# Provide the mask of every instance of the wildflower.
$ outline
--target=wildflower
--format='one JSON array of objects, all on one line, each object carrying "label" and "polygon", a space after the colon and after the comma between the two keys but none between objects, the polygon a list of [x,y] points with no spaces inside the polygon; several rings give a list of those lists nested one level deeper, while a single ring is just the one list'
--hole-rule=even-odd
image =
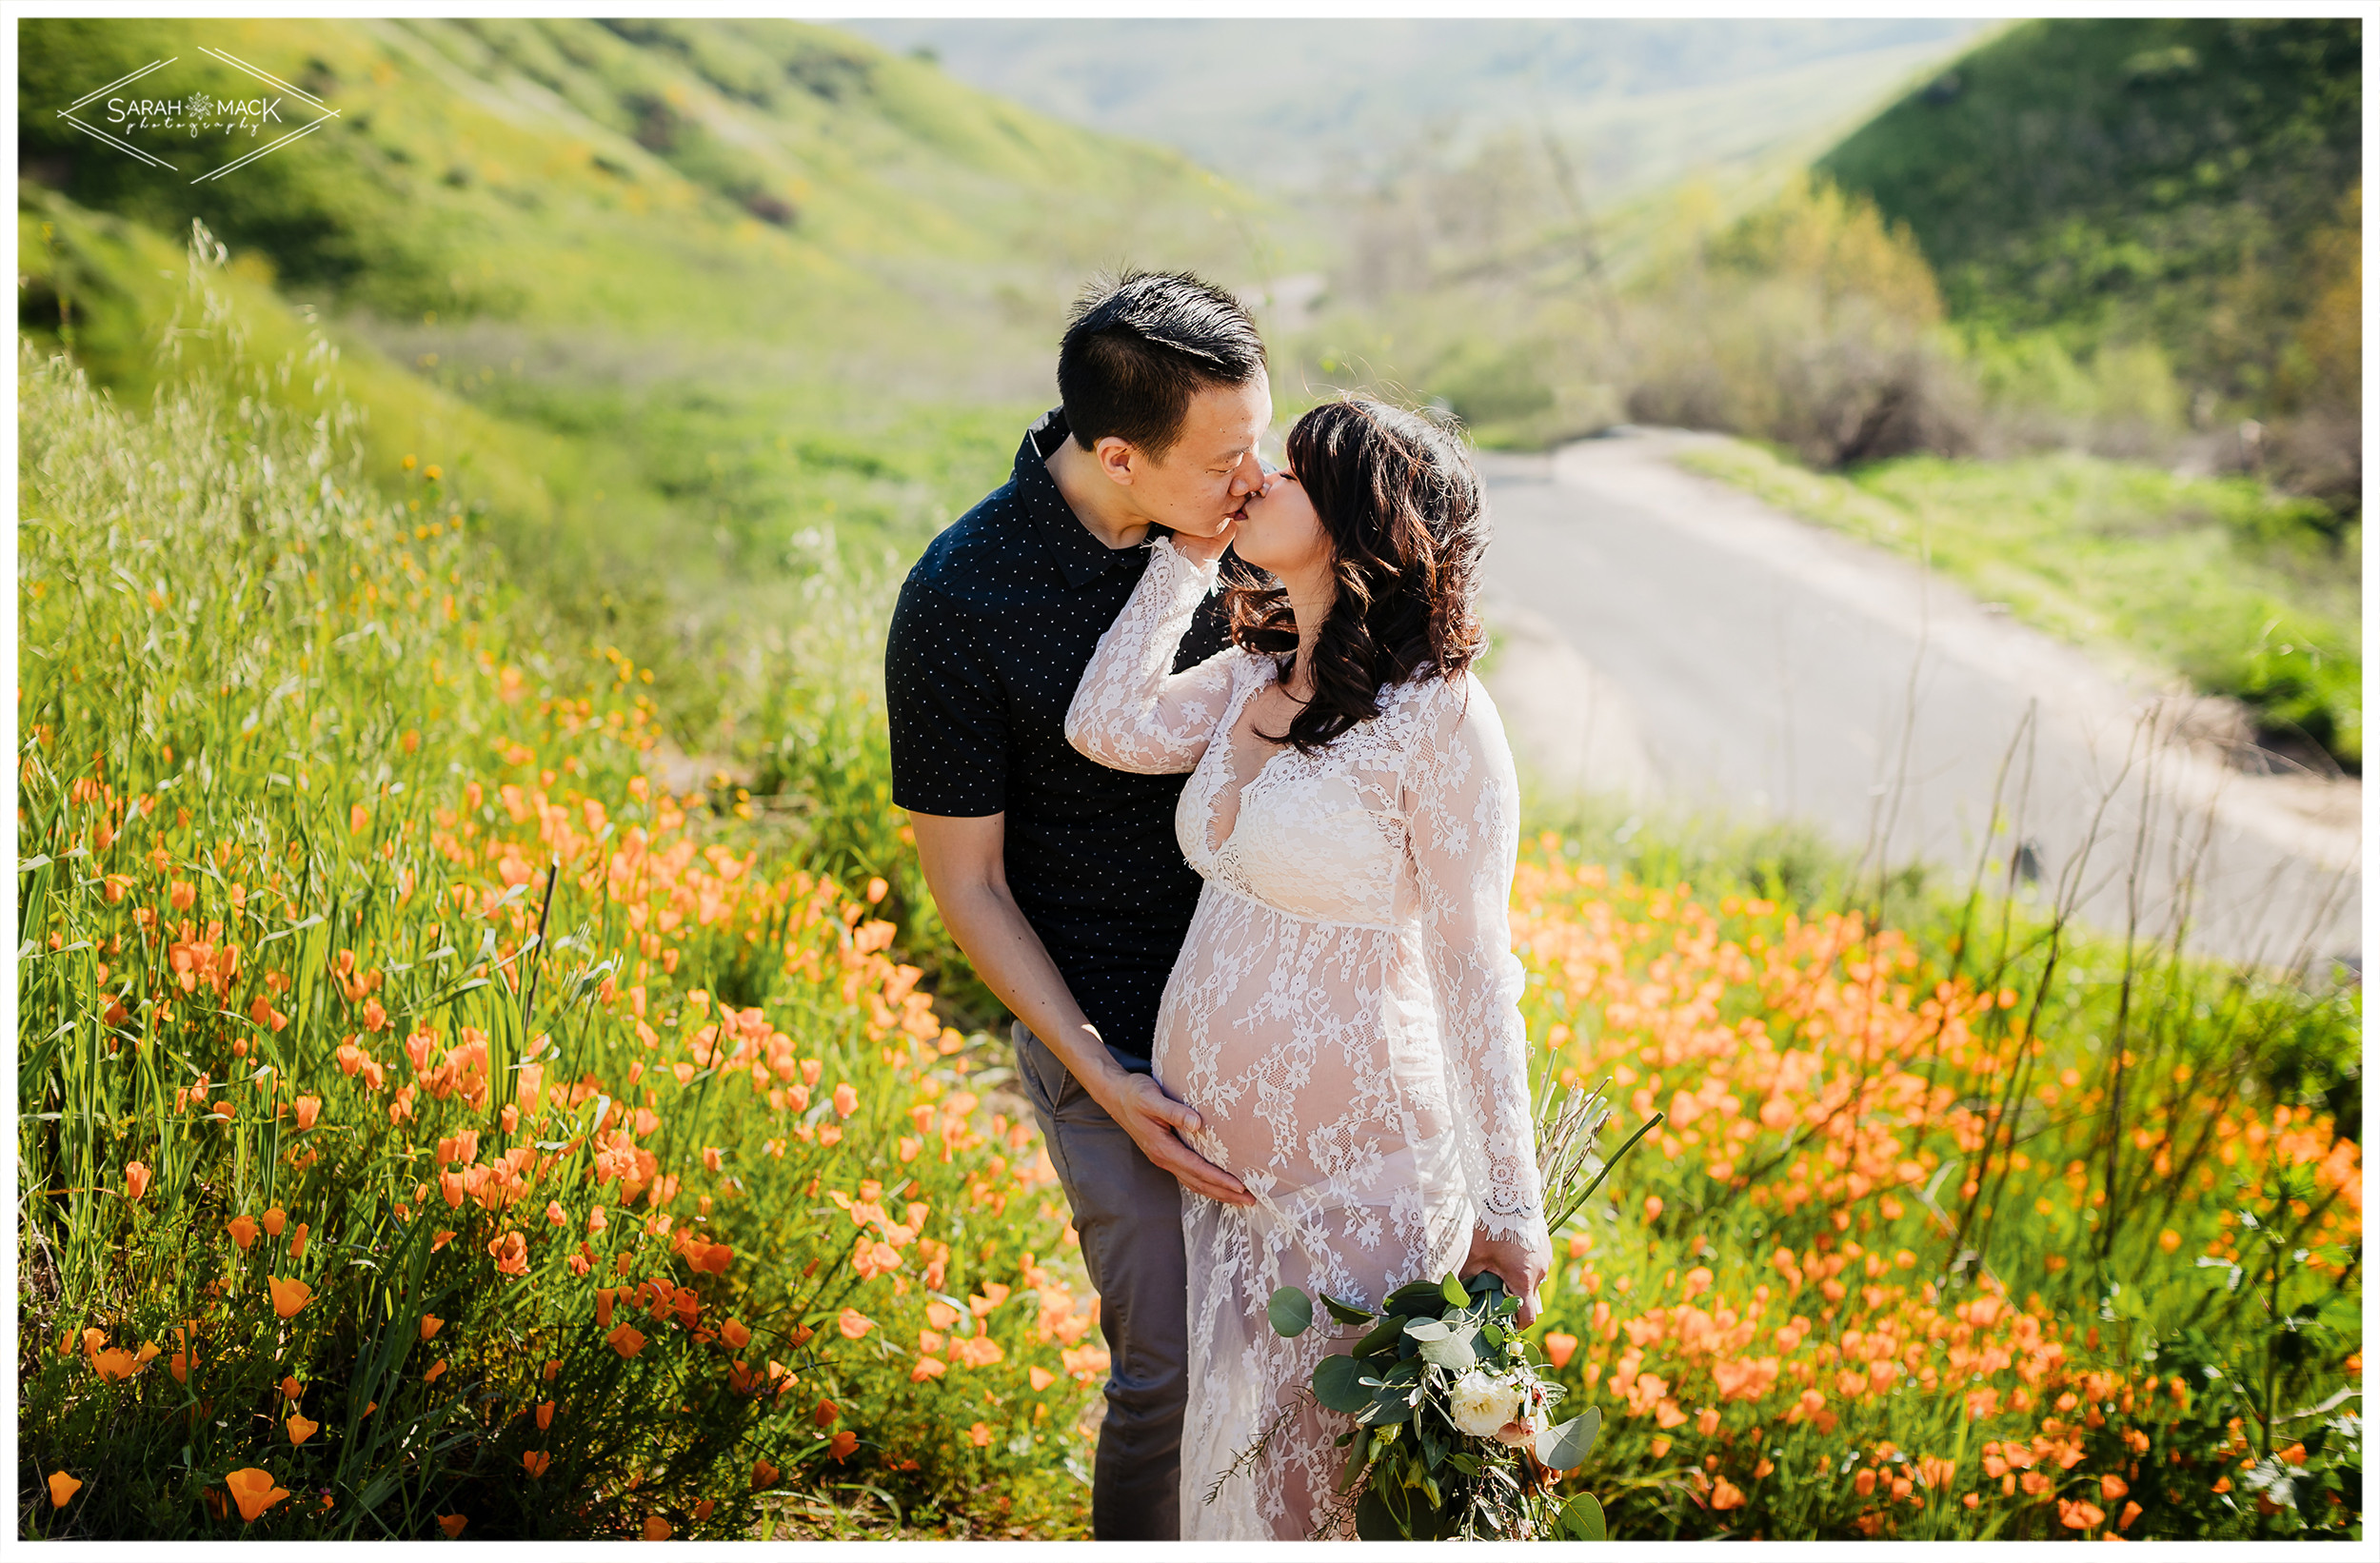
[{"label": "wildflower", "polygon": [[269,1473],[260,1468],[245,1468],[228,1473],[226,1485],[245,1522],[252,1522],[275,1504],[290,1495],[288,1491],[277,1486]]},{"label": "wildflower", "polygon": [[432,1340],[446,1321],[440,1317],[425,1315],[419,1322],[419,1338],[424,1341]]},{"label": "wildflower", "polygon": [[672,1533],[672,1526],[661,1515],[648,1515],[643,1525],[643,1539],[649,1541],[661,1541],[668,1539]]},{"label": "wildflower", "polygon": [[2068,1529],[2080,1531],[2096,1528],[2104,1523],[2106,1516],[2104,1512],[2096,1506],[2086,1501],[2060,1499],[2057,1506],[2060,1524]]},{"label": "wildflower", "polygon": [[256,1222],[244,1215],[232,1219],[226,1228],[239,1249],[245,1252],[253,1244],[259,1229]]},{"label": "wildflower", "polygon": [[856,1091],[847,1081],[837,1085],[832,1095],[832,1100],[839,1117],[847,1118],[855,1112],[859,1104],[859,1098]]},{"label": "wildflower", "polygon": [[557,1404],[552,1401],[545,1401],[538,1405],[535,1412],[535,1421],[540,1432],[547,1431],[550,1427]]},{"label": "wildflower", "polygon": [[1548,1360],[1557,1371],[1565,1367],[1577,1351],[1579,1341],[1577,1335],[1559,1332],[1550,1332],[1543,1338],[1543,1345]]},{"label": "wildflower", "polygon": [[49,1490],[54,1507],[64,1507],[84,1483],[62,1470],[51,1474],[48,1479]]},{"label": "wildflower", "polygon": [[309,1131],[318,1120],[322,1104],[320,1097],[301,1096],[295,1099],[294,1110],[297,1125],[300,1131]]},{"label": "wildflower", "polygon": [[751,1472],[751,1485],[754,1490],[761,1490],[775,1484],[781,1474],[780,1469],[764,1457],[756,1458]]},{"label": "wildflower", "polygon": [[2118,1531],[2127,1530],[2140,1515],[2143,1512],[2142,1506],[2136,1501],[2131,1501],[2126,1504],[2118,1522]]},{"label": "wildflower", "polygon": [[874,1322],[852,1309],[845,1307],[838,1316],[838,1329],[844,1338],[856,1341],[863,1337],[874,1326]]},{"label": "wildflower", "polygon": [[292,1445],[301,1445],[319,1429],[319,1422],[307,1418],[298,1412],[292,1412],[285,1423]]},{"label": "wildflower", "polygon": [[293,1260],[302,1257],[306,1248],[310,1228],[307,1223],[300,1223],[295,1230],[288,1246],[288,1255]]},{"label": "wildflower", "polygon": [[280,1237],[287,1220],[286,1213],[277,1206],[267,1211],[262,1217],[262,1224],[267,1235],[276,1239]]},{"label": "wildflower", "polygon": [[634,1357],[646,1345],[646,1338],[630,1324],[623,1323],[609,1333],[605,1337],[606,1342],[625,1358]]},{"label": "wildflower", "polygon": [[2103,1500],[2111,1504],[2126,1497],[2129,1492],[2129,1485],[2123,1477],[2108,1473],[2101,1477],[2100,1482]]},{"label": "wildflower", "polygon": [[431,1252],[435,1254],[459,1235],[454,1230],[440,1230],[434,1234]]},{"label": "wildflower", "polygon": [[1648,1223],[1657,1220],[1664,1207],[1662,1199],[1657,1196],[1648,1196],[1644,1202],[1645,1218]]},{"label": "wildflower", "polygon": [[285,1399],[295,1400],[302,1396],[303,1387],[293,1375],[285,1375],[279,1385],[282,1395]]},{"label": "wildflower", "polygon": [[522,1462],[527,1474],[532,1479],[541,1478],[550,1465],[550,1453],[543,1451],[524,1452]]},{"label": "wildflower", "polygon": [[558,1227],[565,1227],[570,1223],[566,1213],[558,1201],[549,1201],[545,1214],[549,1224]]},{"label": "wildflower", "polygon": [[1742,1507],[1745,1502],[1745,1494],[1725,1476],[1719,1476],[1714,1486],[1709,1502],[1714,1511],[1724,1512]]},{"label": "wildflower", "polygon": [[500,1274],[526,1276],[528,1272],[526,1251],[526,1238],[517,1231],[509,1231],[491,1241],[487,1249]]},{"label": "wildflower", "polygon": [[448,1362],[443,1359],[430,1367],[424,1375],[426,1384],[433,1382],[447,1369]]},{"label": "wildflower", "polygon": [[127,1162],[125,1169],[126,1193],[129,1198],[136,1202],[143,1197],[151,1178],[150,1169],[144,1163],[137,1161]]},{"label": "wildflower", "polygon": [[738,1320],[730,1318],[722,1323],[720,1336],[732,1349],[740,1350],[747,1344],[751,1337],[750,1331]]},{"label": "wildflower", "polygon": [[992,1440],[991,1431],[985,1423],[979,1421],[971,1425],[968,1431],[970,1440],[975,1448],[987,1448]]},{"label": "wildflower", "polygon": [[[910,1377],[911,1382],[920,1382],[942,1376],[947,1371],[947,1363],[929,1355],[923,1355],[914,1364]],[[1034,1373],[1042,1373],[1041,1369],[1034,1369]]]},{"label": "wildflower", "polygon": [[447,1538],[452,1539],[459,1537],[466,1523],[466,1516],[460,1514],[437,1516],[437,1521],[442,1531]]},{"label": "wildflower", "polygon": [[268,1276],[268,1283],[273,1307],[278,1316],[284,1319],[292,1317],[307,1305],[312,1295],[311,1287],[301,1280]]}]

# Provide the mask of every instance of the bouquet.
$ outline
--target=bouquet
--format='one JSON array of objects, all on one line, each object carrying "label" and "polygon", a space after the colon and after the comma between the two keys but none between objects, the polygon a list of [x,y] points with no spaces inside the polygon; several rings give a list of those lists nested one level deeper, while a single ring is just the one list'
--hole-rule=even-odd
[{"label": "bouquet", "polygon": [[[1342,1503],[1324,1526],[1327,1533],[1351,1515],[1361,1539],[1605,1539],[1607,1530],[1599,1502],[1588,1492],[1562,1498],[1554,1491],[1559,1475],[1581,1465],[1600,1430],[1598,1408],[1556,1425],[1550,1412],[1566,1388],[1540,1375],[1513,1318],[1521,1304],[1491,1272],[1461,1280],[1451,1273],[1437,1281],[1418,1280],[1395,1290],[1374,1309],[1322,1295],[1319,1300],[1333,1319],[1359,1335],[1345,1352],[1324,1357],[1311,1376],[1312,1400],[1355,1421],[1337,1442],[1349,1452],[1339,1486]],[[1574,1087],[1558,1110],[1544,1112],[1537,1132],[1549,1233],[1559,1231],[1587,1202],[1618,1160],[1663,1118],[1657,1112],[1606,1163],[1594,1156],[1594,1138],[1612,1115],[1601,1095]],[[1266,1314],[1276,1333],[1292,1338],[1313,1326],[1315,1298],[1285,1286],[1271,1296]],[[1232,1467],[1261,1456],[1270,1429]]]}]

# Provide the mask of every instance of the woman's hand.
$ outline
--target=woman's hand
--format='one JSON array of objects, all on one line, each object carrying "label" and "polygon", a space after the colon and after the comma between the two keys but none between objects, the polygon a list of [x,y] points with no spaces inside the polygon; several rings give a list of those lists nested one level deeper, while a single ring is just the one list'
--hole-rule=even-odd
[{"label": "woman's hand", "polygon": [[1537,1290],[1551,1270],[1552,1255],[1549,1241],[1537,1235],[1526,1239],[1489,1237],[1483,1227],[1475,1226],[1471,1247],[1458,1275],[1464,1280],[1483,1272],[1494,1272],[1503,1282],[1506,1292],[1520,1301],[1516,1322],[1523,1329],[1533,1324],[1537,1317]]}]

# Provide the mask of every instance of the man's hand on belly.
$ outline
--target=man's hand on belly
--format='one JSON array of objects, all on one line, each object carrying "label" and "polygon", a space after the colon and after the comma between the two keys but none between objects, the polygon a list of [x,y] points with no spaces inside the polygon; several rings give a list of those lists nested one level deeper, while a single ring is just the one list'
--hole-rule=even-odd
[{"label": "man's hand on belly", "polygon": [[1229,1205],[1251,1206],[1256,1201],[1240,1181],[1191,1149],[1180,1138],[1183,1131],[1194,1132],[1203,1126],[1196,1109],[1167,1095],[1152,1077],[1115,1069],[1116,1078],[1084,1082],[1118,1123],[1124,1128],[1153,1164],[1176,1177],[1185,1188]]}]

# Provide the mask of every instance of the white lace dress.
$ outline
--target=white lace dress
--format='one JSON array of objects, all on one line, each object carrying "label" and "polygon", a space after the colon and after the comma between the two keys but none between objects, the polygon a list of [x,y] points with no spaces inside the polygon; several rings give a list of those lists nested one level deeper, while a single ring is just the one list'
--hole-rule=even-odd
[{"label": "white lace dress", "polygon": [[1349,1417],[1309,1407],[1277,1432],[1265,1457],[1205,1495],[1239,1453],[1289,1407],[1334,1339],[1327,1315],[1298,1339],[1282,1341],[1265,1322],[1265,1301],[1282,1284],[1373,1305],[1394,1287],[1458,1267],[1477,1223],[1496,1236],[1543,1235],[1519,998],[1525,976],[1510,949],[1508,904],[1517,844],[1517,786],[1496,707],[1476,677],[1418,679],[1386,691],[1382,711],[1312,756],[1277,747],[1233,799],[1232,730],[1245,702],[1278,676],[1273,658],[1235,647],[1178,675],[1168,672],[1195,607],[1218,579],[1160,538],[1135,594],[1101,641],[1067,713],[1069,742],[1103,764],[1142,773],[1192,772],[1177,808],[1178,840],[1205,885],[1156,1022],[1155,1077],[1204,1119],[1191,1145],[1244,1182],[1258,1203],[1236,1208],[1183,1191],[1189,1284],[1188,1401],[1181,1449],[1182,1539],[1306,1538],[1333,1517]]}]

